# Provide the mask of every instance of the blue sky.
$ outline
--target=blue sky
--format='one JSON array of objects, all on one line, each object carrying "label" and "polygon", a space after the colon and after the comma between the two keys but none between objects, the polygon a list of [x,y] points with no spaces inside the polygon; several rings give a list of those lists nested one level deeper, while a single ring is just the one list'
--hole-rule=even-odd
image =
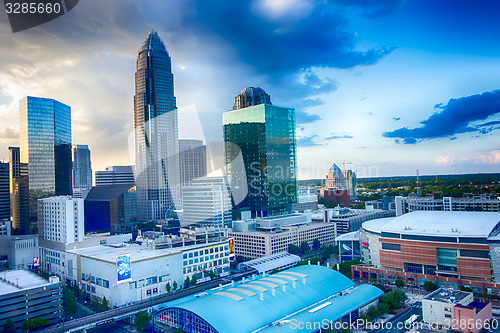
[{"label": "blue sky", "polygon": [[[299,178],[322,178],[332,163],[356,169],[359,177],[400,175],[433,174],[500,172],[500,45],[498,41],[500,30],[500,4],[496,1],[354,0],[316,0],[167,1],[82,1],[68,14],[36,28],[12,34],[5,13],[0,13],[0,117],[0,158],[7,159],[9,145],[18,145],[18,100],[26,95],[50,97],[72,106],[73,143],[90,145],[94,171],[109,165],[130,164],[128,141],[132,125],[135,60],[138,50],[149,29],[157,30],[172,58],[176,96],[181,124],[181,137],[201,137],[209,141],[220,141],[222,137],[221,114],[231,108],[236,94],[246,86],[260,86],[269,93],[274,104],[296,108]],[[199,116],[199,131],[182,131],[182,123],[191,122],[193,109]]]}]

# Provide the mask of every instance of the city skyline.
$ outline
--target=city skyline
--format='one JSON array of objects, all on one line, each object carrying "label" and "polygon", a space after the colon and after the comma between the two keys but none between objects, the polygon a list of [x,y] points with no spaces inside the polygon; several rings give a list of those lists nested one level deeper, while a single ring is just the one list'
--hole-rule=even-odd
[{"label": "city skyline", "polygon": [[[299,179],[322,178],[332,163],[351,163],[359,177],[399,175],[434,174],[496,172],[500,163],[498,127],[500,123],[500,67],[496,57],[499,46],[495,42],[497,4],[492,1],[481,1],[472,6],[459,2],[443,1],[437,4],[429,1],[371,1],[363,5],[341,1],[322,2],[301,0],[273,1],[256,0],[223,5],[195,2],[187,4],[175,1],[160,5],[153,2],[137,3],[82,3],[63,17],[33,29],[12,35],[5,13],[0,25],[0,34],[4,43],[0,65],[0,111],[3,121],[0,127],[0,158],[8,161],[8,146],[19,146],[18,110],[20,99],[27,95],[54,98],[72,107],[73,142],[89,145],[95,170],[103,170],[106,165],[130,164],[127,138],[132,130],[134,64],[139,42],[150,29],[157,29],[172,57],[175,88],[179,108],[180,138],[190,139],[182,131],[182,108],[194,105],[204,126],[203,134],[207,141],[222,141],[222,113],[231,109],[235,93],[248,86],[260,86],[273,96],[273,104],[296,108]],[[89,17],[100,24],[88,24]]]}]

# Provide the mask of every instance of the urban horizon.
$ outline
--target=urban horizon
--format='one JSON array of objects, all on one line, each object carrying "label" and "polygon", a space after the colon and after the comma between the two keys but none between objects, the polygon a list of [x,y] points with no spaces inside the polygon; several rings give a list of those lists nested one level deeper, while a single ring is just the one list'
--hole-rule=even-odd
[{"label": "urban horizon", "polygon": [[[227,28],[207,19],[195,23],[183,6],[166,5],[163,9],[178,14],[177,27],[165,23],[145,22],[140,15],[132,20],[135,28],[123,31],[120,39],[119,21],[108,29],[108,38],[104,39],[87,25],[83,44],[76,43],[80,35],[67,33],[54,37],[74,24],[85,25],[82,15],[102,5],[80,4],[64,17],[20,33],[12,34],[5,23],[0,24],[0,30],[11,50],[11,56],[4,57],[0,79],[0,112],[5,119],[0,130],[1,158],[8,160],[7,146],[18,146],[18,101],[26,96],[53,98],[72,107],[73,144],[87,144],[92,152],[93,170],[102,170],[109,165],[133,165],[128,148],[132,125],[133,74],[137,51],[148,30],[157,29],[172,58],[175,91],[179,112],[179,139],[202,138],[207,142],[222,142],[222,113],[229,110],[237,93],[247,86],[261,87],[270,94],[273,104],[296,109],[298,180],[322,178],[332,163],[358,172],[358,177],[414,176],[418,168],[421,175],[495,173],[500,163],[498,145],[498,81],[493,74],[499,67],[488,62],[489,72],[484,71],[484,61],[491,57],[493,47],[460,48],[454,36],[462,31],[437,30],[449,41],[439,46],[431,39],[425,43],[421,39],[429,30],[420,35],[403,24],[400,28],[411,36],[406,43],[395,33],[390,33],[388,27],[410,16],[416,22],[424,22],[427,3],[417,4],[413,1],[366,5],[321,4],[310,1],[286,1],[279,4],[263,1],[254,1],[238,6],[229,6],[226,11],[243,14],[251,22],[264,24],[262,33],[270,34],[263,41],[269,53],[267,57],[260,56],[236,39]],[[451,75],[451,64],[459,66],[462,70],[454,74],[455,83],[442,81],[442,89],[435,86],[426,88],[421,74],[403,66],[408,60],[434,80]],[[289,48],[294,43],[318,52],[317,58],[309,58],[306,53],[298,53],[283,63],[277,60],[287,55],[272,45],[273,41]],[[316,37],[326,45],[309,45],[304,34],[322,27],[333,33],[345,29],[350,32],[329,40],[325,34]],[[462,17],[466,11],[462,4],[456,4],[448,21],[455,27],[454,17]],[[115,5],[109,5],[108,12],[117,19],[131,9],[125,5],[120,13]],[[473,8],[486,16],[478,27],[495,26],[485,9]],[[399,88],[399,99],[389,98],[398,80],[403,80]],[[472,73],[483,78],[477,88],[470,80]],[[194,113],[199,129],[193,134],[191,121]],[[110,24],[104,21],[97,9],[95,18],[105,26]],[[339,43],[347,48],[343,52],[328,43]],[[197,56],[196,47],[206,52],[206,57]],[[96,69],[91,78],[87,73],[90,65]],[[466,36],[462,43],[469,46],[473,41]],[[198,9],[215,11],[198,3]],[[237,24],[236,31],[244,32],[246,28]],[[405,79],[395,74],[404,69]],[[209,32],[201,33],[200,27],[208,27]],[[427,11],[431,18],[438,9]],[[84,47],[91,47],[93,52],[83,52]],[[16,60],[13,54],[24,54]],[[329,61],[328,54],[338,58]],[[407,110],[396,114],[395,109]],[[450,66],[441,66],[447,60]],[[151,7],[146,2],[143,9]]]}]

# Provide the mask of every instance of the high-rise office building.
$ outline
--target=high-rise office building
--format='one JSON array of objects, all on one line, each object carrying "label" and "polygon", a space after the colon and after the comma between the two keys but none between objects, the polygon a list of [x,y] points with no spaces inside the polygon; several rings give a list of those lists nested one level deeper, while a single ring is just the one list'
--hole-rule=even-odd
[{"label": "high-rise office building", "polygon": [[181,221],[181,226],[196,224],[205,226],[224,227],[230,226],[232,221],[232,205],[227,182],[224,177],[201,177],[203,178],[192,179],[190,185],[183,187],[183,213]]},{"label": "high-rise office building", "polygon": [[20,158],[22,163],[27,163],[29,171],[29,191],[39,191],[59,195],[72,195],[71,123],[71,107],[52,99],[27,96],[20,101]]},{"label": "high-rise office building", "polygon": [[0,219],[10,219],[10,199],[9,178],[9,163],[4,163],[0,162]]},{"label": "high-rise office building", "polygon": [[87,145],[73,145],[72,155],[73,157],[73,190],[77,189],[84,190],[90,190],[92,187],[92,177],[91,160],[90,151]]},{"label": "high-rise office building", "polygon": [[180,189],[178,135],[178,120],[170,57],[162,41],[155,31],[150,31],[143,43],[137,58],[137,69],[135,75],[134,117],[135,151],[136,164],[135,171],[137,190],[137,212],[139,221],[157,220],[166,218],[169,211],[173,208],[179,196]]},{"label": "high-rise office building", "polygon": [[207,174],[206,146],[204,145],[202,140],[190,140],[180,139],[179,144],[180,177],[182,186],[188,186],[191,180],[197,178],[206,176]]},{"label": "high-rise office building", "polygon": [[70,196],[57,196],[38,200],[38,232],[40,243],[44,244],[48,241],[67,244],[83,241],[84,233],[84,200],[73,198]]},{"label": "high-rise office building", "polygon": [[353,201],[357,200],[357,191],[356,193],[357,182],[356,173],[352,170],[342,170],[343,176],[344,174],[345,183],[350,195],[350,200]]},{"label": "high-rise office building", "polygon": [[[243,191],[247,188],[248,193],[241,203],[236,202],[233,217],[237,217],[238,213],[245,210],[251,210],[253,216],[259,215],[264,216],[291,212],[291,205],[297,201],[296,179],[297,175],[295,130],[295,109],[272,105],[268,94],[260,88],[251,88],[243,89],[235,99],[235,104],[232,110],[223,114],[224,135],[224,144],[226,171],[231,183],[232,192],[234,201],[236,191]],[[241,154],[243,158],[244,166],[232,163]]]},{"label": "high-rise office building", "polygon": [[324,204],[338,204],[347,207],[351,205],[350,198],[350,193],[347,186],[345,177],[345,173],[334,163],[329,170],[326,175],[325,182],[325,186],[320,189],[320,194],[324,199]]},{"label": "high-rise office building", "polygon": [[135,185],[134,173],[132,166],[108,166],[105,170],[101,171],[96,171],[95,176],[96,186],[124,185]]},{"label": "high-rise office building", "polygon": [[338,166],[334,163],[329,170],[326,175],[325,184],[325,188],[331,189],[346,190],[347,188],[344,174]]},{"label": "high-rise office building", "polygon": [[16,229],[21,233],[26,234],[30,233],[29,212],[29,182],[28,167],[27,163],[20,163],[20,147],[9,147],[9,159],[10,189],[11,207],[10,205],[12,224],[12,228]]}]

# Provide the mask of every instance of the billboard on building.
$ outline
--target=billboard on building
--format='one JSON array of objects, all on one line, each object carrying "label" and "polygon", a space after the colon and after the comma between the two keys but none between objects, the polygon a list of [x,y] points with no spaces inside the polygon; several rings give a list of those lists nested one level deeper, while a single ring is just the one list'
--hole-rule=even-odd
[{"label": "billboard on building", "polygon": [[125,255],[120,255],[116,257],[117,273],[117,282],[118,284],[128,282],[132,280],[131,271],[131,254],[123,254]]},{"label": "billboard on building", "polygon": [[229,257],[234,257],[235,255],[234,243],[234,239],[233,238],[229,238]]}]

